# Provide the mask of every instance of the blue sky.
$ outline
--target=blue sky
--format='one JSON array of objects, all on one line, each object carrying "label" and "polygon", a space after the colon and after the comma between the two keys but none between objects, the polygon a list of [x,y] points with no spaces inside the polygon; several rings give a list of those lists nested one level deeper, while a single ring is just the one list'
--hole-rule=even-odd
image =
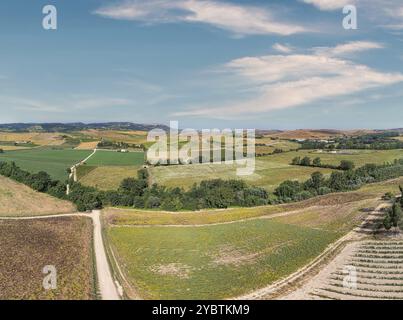
[{"label": "blue sky", "polygon": [[[403,127],[402,97],[403,93],[403,3],[398,0],[250,0],[246,1],[196,0],[118,0],[48,1],[4,0],[0,2],[0,122],[67,122],[130,121],[142,123],[167,123],[171,120],[178,120],[181,127],[206,128],[214,127],[284,129],[307,128],[384,128]],[[58,11],[58,30],[52,31],[42,29],[42,7],[48,4],[55,5]],[[358,15],[358,30],[345,30],[342,26],[343,15],[342,9],[345,4],[356,4]]]}]

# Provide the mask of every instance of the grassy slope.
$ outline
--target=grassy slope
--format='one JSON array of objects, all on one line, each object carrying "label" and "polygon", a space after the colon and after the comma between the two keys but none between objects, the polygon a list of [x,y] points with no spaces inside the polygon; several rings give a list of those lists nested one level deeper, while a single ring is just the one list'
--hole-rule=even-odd
[{"label": "grassy slope", "polygon": [[346,193],[341,193],[331,194],[310,199],[300,202],[281,205],[256,207],[254,208],[232,208],[224,210],[207,210],[195,212],[168,213],[159,211],[153,211],[130,209],[124,209],[108,208],[104,210],[107,215],[110,222],[114,224],[127,225],[176,225],[209,224],[228,222],[244,219],[268,216],[275,214],[298,210],[312,210],[309,208],[315,208],[315,212],[319,212],[324,208],[331,206],[340,206],[344,205],[349,206],[354,203],[358,205],[367,200],[379,199],[384,193],[389,191],[397,193],[399,184],[403,184],[403,176],[402,178],[380,183],[365,186],[357,191]]},{"label": "grassy slope", "polygon": [[17,183],[0,175],[0,216],[27,216],[42,215],[64,213],[68,213],[76,211],[75,207],[70,202],[57,199],[45,194],[37,192],[22,184]]},{"label": "grassy slope", "polygon": [[76,150],[53,150],[36,148],[38,149],[14,151],[5,152],[4,154],[0,154],[0,161],[13,161],[23,169],[33,173],[41,171],[45,171],[49,173],[53,179],[61,180],[64,181],[68,176],[66,169],[87,157],[92,151]]},{"label": "grassy slope", "polygon": [[[217,299],[233,297],[267,285],[295,271],[306,264],[323,251],[326,246],[359,224],[365,216],[365,211],[376,206],[379,202],[379,197],[387,191],[397,192],[399,183],[403,183],[403,178],[367,186],[356,192],[327,195],[299,203],[277,206],[270,206],[257,208],[220,210],[192,213],[179,213],[175,214],[145,211],[110,209],[106,211],[107,231],[108,239],[130,284],[143,298],[182,299]],[[213,223],[225,222],[291,211],[291,214],[271,219],[258,219],[218,225],[207,225]],[[204,226],[165,227],[157,226],[140,226],[153,224],[176,224],[181,225],[208,224]],[[131,224],[138,225],[137,227],[125,226]]]},{"label": "grassy slope", "polygon": [[232,297],[261,287],[291,273],[307,263],[320,253],[325,247],[339,236],[337,233],[283,224],[268,220],[258,220],[231,224],[197,228],[193,227],[185,228],[166,227],[140,228],[126,227],[112,228],[108,230],[108,236],[114,247],[130,280],[142,296],[146,298],[175,299],[219,299]]},{"label": "grassy slope", "polygon": [[87,161],[87,165],[92,166],[129,166],[142,165],[144,162],[144,152],[135,152],[123,153],[111,151],[97,151],[94,156],[93,156]]},{"label": "grassy slope", "polygon": [[[92,244],[92,224],[89,218],[63,217],[50,219],[14,221],[0,221],[0,299],[78,299],[91,299],[95,298],[94,287]],[[42,284],[45,275],[41,272],[46,265],[55,265],[57,272],[57,290],[44,290]]]}]

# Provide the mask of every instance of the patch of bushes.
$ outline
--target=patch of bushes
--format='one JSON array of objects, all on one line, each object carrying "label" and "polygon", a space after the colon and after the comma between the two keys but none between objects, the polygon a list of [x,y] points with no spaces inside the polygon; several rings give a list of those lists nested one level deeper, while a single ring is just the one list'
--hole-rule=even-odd
[{"label": "patch of bushes", "polygon": [[[403,159],[395,160],[394,163],[381,165],[369,164],[363,166],[357,169],[351,169],[343,171],[333,171],[329,178],[325,178],[322,173],[316,172],[311,175],[311,178],[304,182],[292,181],[287,180],[280,184],[274,193],[280,203],[303,200],[318,195],[322,195],[334,192],[340,192],[356,190],[365,184],[383,181],[399,177],[403,175]],[[303,163],[309,163],[306,158]],[[350,165],[346,164],[346,168]]]},{"label": "patch of bushes", "polygon": [[307,156],[303,158],[297,157],[296,157],[292,160],[291,165],[297,165],[302,166],[315,167],[333,169],[346,171],[351,170],[355,168],[354,162],[346,160],[342,160],[338,166],[329,164],[323,164],[320,157],[318,157],[312,160],[311,159],[311,158]]}]

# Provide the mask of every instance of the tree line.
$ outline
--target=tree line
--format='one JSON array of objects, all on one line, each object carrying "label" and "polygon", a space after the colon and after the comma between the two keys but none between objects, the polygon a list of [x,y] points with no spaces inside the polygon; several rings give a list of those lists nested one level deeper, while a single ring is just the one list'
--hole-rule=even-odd
[{"label": "tree line", "polygon": [[316,172],[311,175],[311,178],[304,182],[293,181],[289,180],[282,182],[277,189],[276,187],[274,194],[279,202],[288,202],[304,200],[318,195],[322,195],[334,192],[339,192],[350,191],[358,189],[365,184],[378,182],[399,177],[403,175],[403,158],[390,163],[381,165],[367,164],[357,169],[353,169],[344,171],[335,171],[331,173],[330,177],[326,178],[322,173]]},{"label": "tree line", "polygon": [[[241,180],[229,180],[225,181],[220,179],[206,181],[202,181],[199,185],[195,185],[188,191],[178,188],[168,188],[154,184],[150,186],[148,182],[148,171],[144,169],[139,170],[136,178],[127,178],[122,181],[118,190],[102,191],[92,187],[85,186],[77,182],[69,181],[63,182],[56,180],[52,180],[49,174],[43,171],[33,174],[21,169],[13,162],[0,162],[0,174],[28,186],[37,191],[49,194],[60,199],[72,201],[79,211],[84,211],[102,208],[106,206],[120,206],[151,209],[160,209],[170,211],[189,210],[193,211],[208,208],[227,208],[231,206],[238,206],[247,207],[265,205],[269,203],[269,195],[265,189],[257,187],[251,187]],[[71,188],[66,196],[67,182]]]},{"label": "tree line", "polygon": [[[199,184],[194,184],[190,190],[185,190],[181,188],[170,188],[154,184],[150,185],[148,171],[144,169],[139,170],[136,178],[127,178],[122,181],[118,190],[103,191],[71,181],[62,182],[57,180],[52,180],[49,174],[43,171],[36,173],[30,173],[20,168],[13,162],[0,162],[0,174],[27,185],[37,191],[47,193],[55,197],[71,201],[76,205],[79,211],[84,211],[102,208],[106,206],[119,206],[172,211],[189,210],[194,211],[209,208],[248,207],[304,200],[315,196],[336,192],[355,190],[365,184],[396,178],[403,175],[403,159],[393,161],[395,163],[380,165],[368,164],[360,168],[341,172],[335,170],[328,179],[320,172],[313,173],[309,179],[304,182],[292,181],[288,180],[281,183],[270,196],[264,188],[249,186],[242,180],[223,180],[219,179],[203,181]],[[66,196],[67,183],[70,187],[70,192]]]},{"label": "tree line", "polygon": [[355,164],[351,161],[346,160],[342,160],[339,165],[335,165],[327,164],[322,163],[321,158],[317,157],[312,160],[309,156],[303,157],[305,158],[297,157],[293,158],[291,165],[296,165],[312,167],[329,168],[331,169],[342,170],[346,171],[351,170],[355,168]]},{"label": "tree line", "polygon": [[310,150],[315,149],[323,149],[332,150],[337,149],[341,150],[346,149],[355,149],[384,150],[399,149],[403,148],[403,141],[394,138],[399,137],[399,132],[386,132],[369,134],[365,134],[360,136],[350,137],[337,137],[333,138],[333,141],[329,141],[307,140],[299,142],[301,145],[300,149]]}]

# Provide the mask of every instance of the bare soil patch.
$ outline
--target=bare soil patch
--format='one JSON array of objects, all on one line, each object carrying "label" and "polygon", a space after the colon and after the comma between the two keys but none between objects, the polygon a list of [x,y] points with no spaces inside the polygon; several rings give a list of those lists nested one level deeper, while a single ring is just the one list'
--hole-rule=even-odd
[{"label": "bare soil patch", "polygon": [[[78,217],[62,217],[56,218],[17,220],[0,220],[0,299],[57,300],[61,299],[74,300],[85,300],[95,298],[94,270],[92,246],[92,224],[90,218]],[[57,288],[53,290],[44,290],[43,281],[46,275],[43,271],[44,266],[55,266],[57,273]]]},{"label": "bare soil patch", "polygon": [[173,276],[175,276],[182,279],[186,279],[189,278],[190,271],[191,271],[189,266],[179,263],[170,263],[172,264],[161,265],[155,266],[151,268],[151,271],[156,273],[160,275]]}]

